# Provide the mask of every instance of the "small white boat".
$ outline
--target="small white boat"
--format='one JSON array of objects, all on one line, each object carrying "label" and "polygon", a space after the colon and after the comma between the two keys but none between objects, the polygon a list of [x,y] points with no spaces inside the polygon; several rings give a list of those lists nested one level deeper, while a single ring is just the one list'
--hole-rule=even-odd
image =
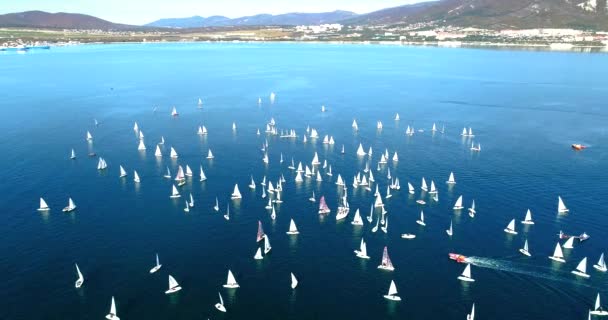
[{"label": "small white boat", "polygon": [[239,286],[231,270],[228,270],[227,280],[226,284],[223,285],[223,287],[228,288],[239,288]]},{"label": "small white boat", "polygon": [[[387,216],[384,226],[381,227],[381,230],[385,233],[387,233],[388,227],[388,218]],[[384,215],[384,212],[383,213]]]},{"label": "small white boat", "polygon": [[354,251],[357,257],[364,259],[368,259],[371,258],[367,255],[367,251],[366,244],[363,238],[362,237],[359,250],[356,250]]},{"label": "small white boat", "polygon": [[92,142],[93,138],[90,132],[88,130],[86,133],[86,139],[87,141]]},{"label": "small white boat", "polygon": [[127,173],[125,169],[124,169],[122,165],[119,166],[120,172],[119,178],[122,178],[127,176]]},{"label": "small white boat", "polygon": [[75,149],[71,149],[71,152],[70,159],[74,160],[75,158],[76,160],[76,154],[74,150]]},{"label": "small white boat", "polygon": [[113,296],[112,297],[111,302],[111,306],[109,314],[107,314],[105,318],[109,320],[120,320],[120,319],[117,315],[115,300]]},{"label": "small white boat", "polygon": [[433,180],[431,180],[431,182],[429,194],[434,195],[432,194],[437,194],[438,192],[435,185]]},{"label": "small white boat", "polygon": [[71,197],[68,200],[68,206],[67,206],[61,210],[64,212],[70,212],[76,209],[76,206],[74,202]]},{"label": "small white boat", "polygon": [[216,196],[215,206],[213,208],[216,212],[219,211],[219,204],[218,199]]},{"label": "small white boat", "polygon": [[158,271],[162,266],[159,261],[159,257],[157,253],[156,256],[156,263],[154,267],[150,269],[149,273],[152,274]]},{"label": "small white boat", "polygon": [[188,202],[186,199],[185,204],[184,211],[186,212],[190,212],[190,207]]},{"label": "small white boat", "polygon": [[562,249],[559,243],[560,242],[558,242],[555,247],[553,255],[548,257],[551,259],[558,262],[565,263],[565,259],[564,258]]},{"label": "small white boat", "polygon": [[573,249],[574,237],[571,237],[567,239],[567,240],[562,247],[562,248],[567,249]]},{"label": "small white boat", "polygon": [[401,234],[401,238],[406,239],[415,239],[416,237],[416,235],[408,233],[403,233],[405,234]]},{"label": "small white boat", "polygon": [[209,159],[214,159],[214,156],[210,148],[208,151],[208,154],[206,158]]},{"label": "small white boat", "polygon": [[171,173],[169,167],[167,167],[167,169],[166,173],[163,177],[167,179],[171,179]]},{"label": "small white boat", "polygon": [[468,210],[469,213],[468,213],[471,218],[475,218],[474,217],[476,213],[475,204],[475,200],[473,200],[471,206]]},{"label": "small white boat", "polygon": [[363,148],[361,143],[360,143],[356,153],[359,156],[365,156],[366,154]]},{"label": "small white boat", "polygon": [[352,128],[356,130],[358,130],[358,125],[356,121],[356,119],[354,119],[352,123]]},{"label": "small white boat", "polygon": [[475,305],[474,302],[471,309],[471,313],[469,314],[467,314],[467,320],[474,320],[475,314]]},{"label": "small white boat", "polygon": [[264,238],[264,253],[265,255],[269,253],[270,252],[272,248],[270,244],[268,235],[265,235]]},{"label": "small white boat", "polygon": [[290,222],[289,230],[286,233],[290,235],[295,235],[299,234],[299,232],[293,219],[291,219]]},{"label": "small white boat", "polygon": [[161,139],[159,143],[157,144],[161,145],[165,145],[164,144],[165,141],[163,136],[161,136]]},{"label": "small white boat", "polygon": [[602,316],[608,316],[608,310],[606,310],[601,306],[600,295],[598,291],[596,298],[594,307],[593,311],[590,312],[591,315]]},{"label": "small white boat", "polygon": [[41,211],[49,211],[50,209],[45,200],[41,197],[40,200],[40,205],[38,209],[36,210]]},{"label": "small white boat", "polygon": [[297,287],[298,283],[298,281],[293,273],[291,273],[291,288],[294,289]]},{"label": "small white boat", "polygon": [[523,221],[520,222],[523,224],[532,225],[534,224],[534,220],[533,222],[532,217],[530,209],[528,209],[526,213],[525,217]]},{"label": "small white boat", "polygon": [[394,118],[395,121],[399,121],[400,119],[399,113],[396,113],[395,117]]},{"label": "small white boat", "polygon": [[458,278],[460,280],[468,282],[472,282],[476,281],[471,277],[471,266],[472,265],[468,264],[467,265],[462,273]]},{"label": "small white boat", "polygon": [[410,194],[414,194],[415,192],[415,190],[413,186],[409,181],[408,183],[408,193]]},{"label": "small white boat", "polygon": [[207,178],[204,172],[202,165],[200,167],[200,171],[199,173],[200,177],[200,181],[202,182],[206,180],[207,180]]},{"label": "small white boat", "polygon": [[455,210],[459,210],[463,209],[463,198],[461,194],[457,200],[453,208]]},{"label": "small white boat", "polygon": [[227,209],[225,214],[224,215],[225,220],[229,221],[228,220],[230,219],[229,206],[229,202],[227,205]]},{"label": "small white boat", "polygon": [[392,263],[388,254],[387,248],[385,245],[383,252],[381,263],[378,267],[378,269],[380,269],[390,271],[394,271],[394,267]]},{"label": "small white boat", "polygon": [[172,185],[172,193],[170,197],[171,198],[177,198],[181,197],[177,188],[175,185]]},{"label": "small white boat", "polygon": [[256,187],[255,181],[254,180],[252,175],[251,177],[251,183],[249,184],[249,188],[251,189],[255,189]]},{"label": "small white boat", "polygon": [[237,129],[236,124],[234,121],[232,125],[232,130],[235,131],[236,131],[236,127]]},{"label": "small white boat", "polygon": [[107,168],[107,164],[105,160],[104,159],[100,157],[98,163],[97,169],[100,170],[105,170]]},{"label": "small white boat", "polygon": [[174,159],[177,159],[178,158],[178,154],[174,148],[172,146],[170,152],[170,157]]},{"label": "small white boat", "polygon": [[309,199],[309,201],[313,202],[317,202],[316,201],[315,195],[313,190],[312,195]]},{"label": "small white boat", "polygon": [[168,290],[165,291],[165,294],[169,294],[174,293],[181,290],[182,289],[181,287],[175,279],[170,275],[168,276],[169,282],[169,286]]},{"label": "small white boat", "polygon": [[416,223],[422,226],[426,226],[426,225],[424,221],[424,214],[422,210],[421,209],[420,216],[419,220],[416,220]]},{"label": "small white boat", "polygon": [[141,140],[139,141],[138,150],[141,151],[146,150],[146,148],[143,140]]},{"label": "small white boat", "polygon": [[370,209],[370,213],[367,217],[368,222],[371,223],[373,221],[374,205],[372,204]]},{"label": "small white boat", "polygon": [[231,199],[241,199],[242,197],[238,187],[238,184],[235,184],[234,190],[231,196]]},{"label": "small white boat", "polygon": [[445,183],[452,184],[456,184],[456,183],[453,172],[451,172],[449,176],[449,178],[447,182]]},{"label": "small white boat", "polygon": [[528,241],[526,238],[524,245],[524,247],[520,249],[519,248],[519,252],[523,254],[523,255],[530,256],[531,256],[531,255],[528,248]]},{"label": "small white boat", "polygon": [[179,114],[174,106],[171,113],[171,116],[175,117],[179,115]]},{"label": "small white boat", "polygon": [[562,196],[558,196],[558,213],[565,213],[569,212],[569,210],[565,205],[561,197]]},{"label": "small white boat", "polygon": [[226,309],[224,305],[223,299],[221,295],[222,294],[218,292],[220,302],[219,300],[219,302],[215,304],[215,307],[218,311],[226,313]]},{"label": "small white boat", "polygon": [[421,205],[425,205],[426,203],[424,200],[420,199],[415,202]]},{"label": "small white boat", "polygon": [[602,253],[597,263],[598,264],[593,265],[593,267],[597,270],[601,272],[605,272],[608,270],[604,259],[604,253]]},{"label": "small white boat", "polygon": [[201,97],[200,99],[199,97],[198,102],[197,104],[198,108],[202,108],[203,103]]},{"label": "small white boat", "polygon": [[355,213],[353,221],[350,223],[353,225],[361,226],[363,225],[363,221],[361,216],[360,213],[359,209],[357,209]]},{"label": "small white boat", "polygon": [[504,230],[507,233],[515,235],[518,233],[515,230],[515,219],[512,219]]},{"label": "small white boat", "polygon": [[590,275],[586,273],[587,259],[586,257],[580,261],[575,270],[574,270],[570,272],[576,275],[579,276],[586,278],[588,278],[591,276]]},{"label": "small white boat", "polygon": [[425,179],[423,176],[421,184],[421,190],[426,191],[424,192],[428,191],[428,187]]},{"label": "small white boat", "polygon": [[259,260],[263,259],[262,252],[261,253],[261,248],[258,248],[255,255],[254,254],[254,259]]},{"label": "small white boat", "polygon": [[82,285],[84,281],[84,278],[77,264],[75,264],[76,269],[78,278],[77,279],[75,282],[75,288],[80,288]]},{"label": "small white boat", "polygon": [[401,301],[401,298],[396,294],[398,293],[393,279],[391,282],[387,295],[384,295],[384,298],[394,301]]},{"label": "small white boat", "polygon": [[447,236],[452,236],[453,234],[453,223],[451,220],[449,229],[446,230],[446,233],[449,235]]}]

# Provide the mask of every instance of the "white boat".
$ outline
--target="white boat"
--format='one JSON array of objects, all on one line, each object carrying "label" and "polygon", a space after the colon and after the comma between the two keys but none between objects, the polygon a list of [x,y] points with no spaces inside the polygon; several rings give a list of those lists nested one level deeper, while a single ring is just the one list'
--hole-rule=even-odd
[{"label": "white boat", "polygon": [[596,298],[594,307],[593,311],[590,312],[590,314],[598,316],[608,316],[608,310],[606,310],[601,306],[600,295],[598,291]]},{"label": "white boat", "polygon": [[378,269],[380,269],[390,271],[394,271],[394,267],[392,263],[388,254],[387,248],[385,245],[383,252],[381,263],[378,267]]},{"label": "white boat", "polygon": [[382,207],[384,206],[380,193],[377,193],[374,205],[376,207]]},{"label": "white boat", "polygon": [[76,209],[76,206],[74,202],[71,197],[68,200],[68,206],[67,206],[61,210],[64,212],[70,212]]},{"label": "white boat", "polygon": [[193,173],[190,167],[188,166],[190,165],[186,165],[186,171],[185,176],[192,177],[193,175]]},{"label": "white boat", "polygon": [[214,156],[210,148],[208,151],[208,154],[206,158],[209,159],[214,159]]},{"label": "white boat", "polygon": [[110,311],[106,316],[105,318],[109,320],[120,320],[120,319],[117,315],[115,300],[113,296],[112,297],[111,302],[111,306]]},{"label": "white boat", "polygon": [[327,171],[326,175],[331,176],[333,176],[332,171],[332,167],[333,166],[329,165],[328,172]]},{"label": "white boat", "polygon": [[75,158],[76,160],[76,154],[74,150],[75,149],[71,149],[70,159],[74,160]]},{"label": "white boat", "polygon": [[474,302],[471,309],[471,313],[469,314],[467,314],[467,320],[474,320],[475,314],[475,305]]},{"label": "white boat", "polygon": [[365,156],[366,154],[363,148],[361,143],[360,143],[356,153],[359,156]]},{"label": "white boat", "polygon": [[446,233],[449,235],[447,236],[452,236],[453,234],[453,223],[451,220],[449,229],[446,230]]},{"label": "white boat", "polygon": [[274,206],[271,206],[271,214],[270,216],[272,220],[276,220],[276,212]]},{"label": "white boat", "polygon": [[565,205],[561,197],[562,196],[558,196],[558,213],[567,213],[569,210]]},{"label": "white boat", "polygon": [[567,239],[567,240],[562,247],[562,248],[567,249],[573,249],[574,237],[571,237]]},{"label": "white boat", "polygon": [[236,124],[234,121],[232,125],[232,130],[235,131],[236,131]]},{"label": "white boat", "polygon": [[159,261],[159,257],[157,253],[156,256],[156,263],[154,267],[150,269],[149,273],[152,274],[158,271],[162,266]]},{"label": "white boat", "polygon": [[295,235],[299,234],[299,232],[293,219],[293,217],[290,221],[290,224],[289,229],[286,233],[290,235]]},{"label": "white boat", "polygon": [[548,257],[551,259],[558,262],[565,263],[565,259],[564,258],[562,249],[559,243],[560,242],[558,242],[555,247],[553,255]]},{"label": "white boat", "polygon": [[526,213],[525,218],[523,221],[521,221],[522,224],[533,225],[534,223],[532,219],[531,212],[529,208]]},{"label": "white boat", "polygon": [[377,129],[380,130],[383,128],[383,125],[381,121],[377,121]]},{"label": "white boat", "polygon": [[453,208],[455,210],[459,210],[463,209],[462,202],[463,204],[463,198],[461,194],[457,200]]},{"label": "white boat", "polygon": [[385,221],[384,226],[381,227],[381,230],[385,233],[387,233],[388,227],[388,216]]},{"label": "white boat", "polygon": [[370,146],[368,150],[368,153],[367,153],[370,157],[371,159],[372,153],[372,146]]},{"label": "white boat", "polygon": [[221,293],[218,292],[220,302],[219,300],[219,302],[215,304],[215,307],[218,311],[223,312],[225,313],[226,311]]},{"label": "white boat", "polygon": [[357,209],[355,213],[353,221],[351,223],[352,225],[356,225],[361,226],[364,224],[361,216],[360,213],[359,209]]},{"label": "white boat", "polygon": [[319,170],[318,172],[317,170],[316,176],[316,180],[317,182],[321,182],[323,181],[322,177]]},{"label": "white boat", "polygon": [[138,147],[138,150],[142,151],[147,149],[146,148],[143,140],[140,140]]},{"label": "white boat", "polygon": [[168,277],[169,281],[169,285],[168,290],[165,291],[165,294],[170,294],[181,290],[182,289],[181,287],[175,279],[170,275]]},{"label": "white boat", "polygon": [[471,266],[472,265],[468,264],[467,265],[462,273],[458,278],[460,280],[468,282],[472,282],[476,281],[471,277]]},{"label": "white boat", "polygon": [[139,132],[139,127],[137,122],[134,122],[134,124],[133,128],[134,132],[137,132],[135,133]]},{"label": "white boat", "polygon": [[107,168],[107,164],[105,160],[104,159],[100,157],[98,162],[97,169],[100,170],[105,170]]},{"label": "white boat", "polygon": [[120,173],[119,178],[122,178],[127,176],[127,172],[125,170],[122,165],[119,165],[119,167]]},{"label": "white boat", "polygon": [[242,197],[238,187],[238,184],[235,184],[234,190],[231,196],[231,199],[241,199]]},{"label": "white boat", "polygon": [[175,107],[172,108],[171,116],[175,117],[179,115]]},{"label": "white boat", "polygon": [[167,169],[166,173],[163,177],[167,179],[171,179],[171,173],[169,167],[167,167]]},{"label": "white boat", "polygon": [[207,180],[207,178],[204,172],[202,165],[200,167],[200,173],[199,171],[200,179],[201,182]]},{"label": "white boat", "polygon": [[303,178],[301,172],[297,172],[296,179],[295,177],[295,182],[302,182],[303,180]]},{"label": "white boat", "polygon": [[597,270],[602,272],[606,272],[608,270],[604,259],[604,253],[602,253],[597,263],[593,267]]},{"label": "white boat", "polygon": [[401,298],[396,294],[398,293],[393,279],[391,282],[387,295],[384,295],[384,298],[394,301],[401,301]]},{"label": "white boat", "polygon": [[368,259],[371,258],[367,255],[367,251],[366,244],[363,238],[362,237],[359,250],[356,250],[354,251],[357,257],[364,259]]},{"label": "white boat", "polygon": [[227,209],[225,214],[223,215],[224,219],[228,221],[230,219],[229,206],[229,202],[227,205]]},{"label": "white boat", "polygon": [[338,177],[335,184],[339,186],[345,186],[345,184],[340,174],[338,174]]},{"label": "white boat", "polygon": [[88,130],[86,133],[86,140],[90,142],[94,139],[93,138],[90,132]]},{"label": "white boat", "polygon": [[82,285],[84,281],[84,278],[77,264],[75,264],[76,269],[78,278],[77,279],[75,282],[75,288],[80,288]]},{"label": "white boat", "polygon": [[40,200],[40,205],[38,209],[36,210],[41,211],[49,211],[50,209],[45,200],[41,197]]},{"label": "white boat", "polygon": [[219,211],[219,204],[218,199],[216,196],[215,206],[213,207],[214,211],[217,211],[215,212]]},{"label": "white boat", "polygon": [[421,190],[426,191],[424,192],[428,191],[428,187],[425,179],[423,176],[421,184]]},{"label": "white boat", "polygon": [[254,259],[259,260],[263,259],[262,252],[261,253],[261,248],[258,248],[255,255],[254,254]]},{"label": "white boat", "polygon": [[171,198],[177,198],[181,197],[177,188],[175,185],[172,185],[172,193],[170,197]]},{"label": "white boat", "polygon": [[295,166],[293,158],[291,159],[291,163],[288,167],[288,169],[293,170],[295,169]]},{"label": "white boat", "polygon": [[309,199],[309,201],[314,202],[316,202],[315,194],[314,193],[314,189],[311,196]]},{"label": "white boat", "polygon": [[199,97],[198,102],[197,104],[198,108],[202,108],[203,103],[201,97],[200,99]]},{"label": "white boat", "polygon": [[161,136],[161,139],[159,143],[157,144],[161,145],[165,145],[164,144],[165,141],[163,136]]},{"label": "white boat", "polygon": [[224,288],[239,288],[239,286],[231,270],[228,270],[228,272],[226,284],[223,285]]},{"label": "white boat", "polygon": [[293,273],[291,273],[291,288],[294,289],[297,287],[298,283],[298,281]]},{"label": "white boat", "polygon": [[373,221],[374,205],[375,204],[372,204],[370,209],[370,213],[367,217],[368,222],[371,223]]},{"label": "white boat", "polygon": [[400,117],[398,113],[397,112],[394,118],[395,121],[399,121],[400,119]]},{"label": "white boat", "polygon": [[588,278],[591,276],[590,275],[586,273],[587,259],[586,257],[580,261],[575,270],[574,270],[570,272],[576,275],[579,276],[586,278]]},{"label": "white boat", "polygon": [[421,209],[420,216],[419,220],[416,220],[416,223],[422,226],[426,226],[426,225],[424,221],[424,214],[422,210]]},{"label": "white boat", "polygon": [[438,192],[435,185],[433,180],[431,180],[431,182],[429,194],[434,195],[432,194],[437,194]]},{"label": "white boat", "polygon": [[456,184],[456,183],[453,172],[451,172],[449,176],[449,178],[447,182],[445,183],[452,184]]},{"label": "white boat", "polygon": [[192,193],[190,193],[190,200],[191,201],[187,202],[187,204],[189,207],[194,207],[194,201]]},{"label": "white boat", "polygon": [[264,238],[264,253],[265,255],[269,253],[270,252],[272,248],[270,244],[268,235],[265,235]]},{"label": "white boat", "polygon": [[353,129],[358,130],[358,125],[355,119],[354,119],[352,123],[352,127]]},{"label": "white boat", "polygon": [[432,132],[436,132],[437,131],[436,126],[436,125],[434,122],[431,130]]},{"label": "white boat", "polygon": [[176,151],[172,146],[170,152],[170,157],[174,159],[177,159],[178,157],[178,155]]},{"label": "white boat", "polygon": [[524,247],[520,249],[519,248],[519,252],[523,254],[523,255],[530,256],[531,256],[530,252],[529,251],[528,245],[528,241],[526,238],[524,245]]},{"label": "white boat", "polygon": [[414,194],[415,192],[415,190],[413,186],[409,181],[408,183],[408,190],[409,194]]},{"label": "white boat", "polygon": [[416,235],[408,233],[403,233],[405,234],[401,234],[401,238],[410,240],[411,239],[415,239],[416,237]]},{"label": "white boat", "polygon": [[134,170],[134,182],[139,183],[141,182],[141,180],[136,170]]},{"label": "white boat", "polygon": [[515,230],[515,219],[512,219],[504,230],[507,233],[515,235],[518,233]]}]

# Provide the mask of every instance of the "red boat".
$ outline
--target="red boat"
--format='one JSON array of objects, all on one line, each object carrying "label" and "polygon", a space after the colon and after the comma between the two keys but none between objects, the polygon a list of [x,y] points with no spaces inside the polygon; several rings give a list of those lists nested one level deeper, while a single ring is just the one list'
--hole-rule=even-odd
[{"label": "red boat", "polygon": [[582,150],[586,148],[587,147],[581,144],[572,144],[571,146],[573,149],[579,151],[577,150]]},{"label": "red boat", "polygon": [[466,257],[462,255],[455,253],[449,253],[449,259],[454,260],[459,263],[465,263],[466,261]]}]

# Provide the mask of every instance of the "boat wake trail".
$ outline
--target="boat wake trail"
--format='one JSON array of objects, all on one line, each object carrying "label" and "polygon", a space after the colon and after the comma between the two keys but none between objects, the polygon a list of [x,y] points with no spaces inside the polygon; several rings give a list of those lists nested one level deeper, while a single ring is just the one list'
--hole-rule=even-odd
[{"label": "boat wake trail", "polygon": [[498,259],[479,257],[474,256],[472,257],[467,257],[465,261],[477,267],[497,270],[500,271],[518,274],[538,278],[569,283],[574,285],[583,286],[594,288],[594,287],[577,281],[571,277],[571,274],[566,272],[553,270],[545,267],[540,267],[517,263],[510,261]]}]

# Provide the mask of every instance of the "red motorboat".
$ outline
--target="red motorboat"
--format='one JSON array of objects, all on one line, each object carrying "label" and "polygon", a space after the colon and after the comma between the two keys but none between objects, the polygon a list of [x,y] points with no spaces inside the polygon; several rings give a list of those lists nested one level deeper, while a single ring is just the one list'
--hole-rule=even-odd
[{"label": "red motorboat", "polygon": [[466,257],[463,255],[462,255],[455,253],[449,253],[449,259],[454,260],[459,263],[465,263],[466,261]]},{"label": "red motorboat", "polygon": [[575,150],[580,151],[578,150],[582,150],[586,148],[586,146],[581,144],[572,144],[571,147]]}]

